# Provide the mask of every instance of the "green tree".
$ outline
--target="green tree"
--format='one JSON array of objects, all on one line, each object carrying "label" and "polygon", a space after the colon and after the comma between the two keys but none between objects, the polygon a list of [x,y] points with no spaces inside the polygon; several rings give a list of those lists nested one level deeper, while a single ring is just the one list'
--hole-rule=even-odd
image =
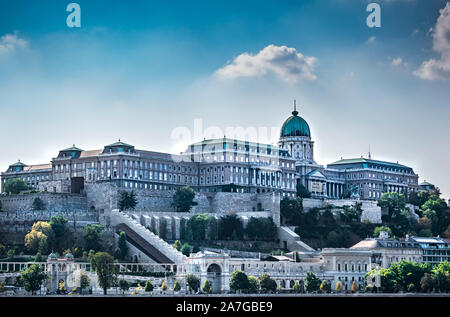
[{"label": "green tree", "polygon": [[43,200],[39,197],[35,197],[33,200],[31,207],[32,210],[44,210],[45,208],[45,204]]},{"label": "green tree", "polygon": [[189,273],[186,277],[186,282],[189,288],[195,292],[197,292],[200,287],[200,280],[198,277],[191,273]]},{"label": "green tree", "polygon": [[248,276],[249,287],[248,291],[250,292],[248,293],[257,293],[260,287],[259,282],[259,281],[256,277],[252,276]]},{"label": "green tree", "polygon": [[178,240],[176,240],[173,244],[172,246],[179,251],[181,249],[181,245],[182,246],[180,241]]},{"label": "green tree", "polygon": [[194,201],[195,196],[195,192],[191,187],[187,186],[184,186],[180,188],[177,188],[173,197],[173,200],[172,205],[176,210],[178,212],[189,212],[192,207],[197,205],[197,202]]},{"label": "green tree", "polygon": [[188,243],[184,243],[180,250],[180,252],[184,255],[188,257],[191,253],[191,247]]},{"label": "green tree", "polygon": [[303,184],[299,183],[297,183],[296,188],[296,193],[297,197],[304,198],[310,198],[311,196],[311,194],[306,188]]},{"label": "green tree", "polygon": [[274,241],[277,236],[277,229],[275,224],[272,218],[261,218],[251,217],[246,227],[245,231],[248,237],[253,240]]},{"label": "green tree", "polygon": [[145,285],[144,291],[147,292],[152,292],[154,288],[150,280],[148,280]]},{"label": "green tree", "polygon": [[118,242],[118,246],[116,254],[116,257],[121,260],[124,260],[126,257],[128,253],[128,247],[126,237],[126,233],[124,232],[120,232]]},{"label": "green tree", "polygon": [[242,240],[244,235],[244,229],[242,220],[235,214],[229,214],[231,215],[222,216],[219,221],[219,238],[225,240],[234,238],[234,240]]},{"label": "green tree", "polygon": [[174,285],[174,290],[175,292],[179,292],[181,290],[181,286],[179,281],[177,280]]},{"label": "green tree", "polygon": [[90,279],[88,275],[84,272],[82,272],[80,276],[80,292],[82,293],[84,289],[88,288],[90,285],[91,280]]},{"label": "green tree", "polygon": [[108,294],[107,293],[107,289],[115,284],[116,280],[117,270],[113,263],[114,263],[114,258],[106,252],[97,252],[91,257],[90,261],[93,268],[97,274],[99,286],[103,289],[104,295]]},{"label": "green tree", "polygon": [[202,286],[202,291],[207,294],[213,293],[212,292],[212,286],[210,281],[209,280],[205,280],[203,287]]},{"label": "green tree", "polygon": [[435,287],[434,286],[434,281],[430,273],[425,273],[423,277],[421,279],[420,283],[422,291],[428,293],[433,291]]},{"label": "green tree", "polygon": [[374,229],[373,237],[378,238],[380,234],[380,232],[384,231],[387,232],[389,237],[392,237],[393,235],[392,231],[389,227],[385,226],[379,226]]},{"label": "green tree", "polygon": [[381,208],[387,208],[388,210],[388,215],[387,220],[390,221],[392,217],[398,214],[405,208],[406,204],[406,200],[404,195],[396,192],[389,192],[391,193],[386,193],[382,194],[382,196],[378,204]]},{"label": "green tree", "polygon": [[14,178],[12,179],[8,179],[4,184],[3,191],[7,193],[14,194],[18,194],[23,191],[26,191],[30,189],[26,182],[19,178]]},{"label": "green tree", "polygon": [[295,282],[293,286],[293,290],[295,293],[299,293],[301,292],[301,288],[299,283],[297,282]]},{"label": "green tree", "polygon": [[313,273],[308,271],[309,272],[306,272],[305,282],[304,287],[305,285],[305,291],[309,293],[318,291],[320,287],[321,283],[319,278]]},{"label": "green tree", "polygon": [[44,261],[42,256],[40,252],[38,252],[35,257],[34,261],[37,262],[42,262]]},{"label": "green tree", "polygon": [[277,288],[277,285],[275,280],[266,273],[265,273],[261,275],[260,275],[259,279],[260,287],[261,291],[265,293],[275,293]]},{"label": "green tree", "polygon": [[324,293],[330,293],[331,291],[331,284],[329,283],[325,280],[320,284],[320,291]]},{"label": "green tree", "polygon": [[122,279],[120,279],[118,283],[119,287],[122,292],[122,294],[124,294],[126,290],[127,292],[129,289],[129,284],[126,280]]},{"label": "green tree", "polygon": [[201,240],[201,241],[205,240],[207,228],[210,220],[210,216],[206,214],[197,214],[193,216],[188,220],[187,225],[190,229],[192,233],[192,240]]},{"label": "green tree", "polygon": [[237,270],[232,273],[230,280],[229,286],[231,291],[233,292],[240,291],[245,292],[249,290],[249,281],[247,276],[244,272]]},{"label": "green tree", "polygon": [[68,220],[61,215],[56,216],[52,216],[50,220],[50,225],[54,234],[49,243],[52,249],[57,250],[55,251],[61,252],[66,249],[73,245],[72,237],[72,233],[66,225],[67,225]]},{"label": "green tree", "polygon": [[422,190],[418,192],[413,192],[409,194],[408,202],[412,204],[419,207],[421,206],[429,199],[430,195],[428,191],[424,191]]},{"label": "green tree", "polygon": [[134,210],[138,202],[137,201],[136,195],[134,191],[129,192],[127,191],[121,191],[120,195],[119,206],[120,210]]},{"label": "green tree", "polygon": [[83,232],[83,236],[85,244],[86,249],[97,251],[101,250],[101,238],[104,228],[102,224],[91,224],[93,225],[88,225],[84,227]]},{"label": "green tree", "polygon": [[288,197],[284,197],[280,202],[280,209],[281,223],[289,225],[299,225],[302,220],[304,216],[303,212],[302,199],[300,198],[295,199],[291,199]]},{"label": "green tree", "polygon": [[26,270],[21,272],[20,279],[24,287],[27,292],[31,292],[34,295],[36,291],[40,290],[43,283],[49,277],[45,273],[42,268],[39,264],[31,264]]}]

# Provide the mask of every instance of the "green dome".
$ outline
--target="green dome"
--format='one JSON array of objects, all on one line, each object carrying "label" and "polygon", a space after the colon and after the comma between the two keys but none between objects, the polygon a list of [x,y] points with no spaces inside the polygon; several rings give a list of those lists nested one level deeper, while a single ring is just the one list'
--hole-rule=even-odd
[{"label": "green dome", "polygon": [[298,136],[303,136],[310,137],[310,130],[309,126],[305,120],[302,117],[298,116],[298,113],[295,109],[292,113],[293,115],[288,118],[284,123],[281,129],[281,137]]}]

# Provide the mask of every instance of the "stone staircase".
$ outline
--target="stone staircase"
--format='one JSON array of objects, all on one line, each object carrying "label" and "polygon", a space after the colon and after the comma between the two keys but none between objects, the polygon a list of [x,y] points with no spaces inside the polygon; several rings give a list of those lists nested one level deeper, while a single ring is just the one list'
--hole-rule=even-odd
[{"label": "stone staircase", "polygon": [[176,264],[183,263],[186,261],[186,256],[184,255],[172,246],[140,224],[138,219],[134,219],[129,215],[118,210],[111,210],[110,225],[115,227],[121,224],[125,224],[136,233],[160,252]]},{"label": "stone staircase", "polygon": [[301,242],[300,236],[296,233],[290,228],[286,226],[283,226],[278,228],[278,233],[280,240],[280,241],[283,245],[280,246],[282,247],[286,247],[291,251],[299,251],[306,252],[311,251],[309,252],[315,251],[315,250],[302,241]]}]

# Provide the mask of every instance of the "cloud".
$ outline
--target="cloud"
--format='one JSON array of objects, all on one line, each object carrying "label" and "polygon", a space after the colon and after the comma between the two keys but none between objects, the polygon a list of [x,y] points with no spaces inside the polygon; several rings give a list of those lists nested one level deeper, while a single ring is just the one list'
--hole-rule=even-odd
[{"label": "cloud", "polygon": [[403,59],[400,57],[396,57],[398,58],[393,58],[392,61],[392,65],[395,66],[399,66],[403,64]]},{"label": "cloud", "polygon": [[441,10],[432,34],[433,38],[433,50],[440,54],[440,58],[432,58],[423,62],[421,66],[414,72],[415,75],[423,79],[431,80],[438,79],[450,79],[450,2],[447,2],[445,8]]},{"label": "cloud", "polygon": [[7,34],[3,35],[0,39],[0,54],[3,53],[7,53],[15,51],[18,48],[25,48],[28,46],[28,42],[25,40],[18,37],[17,33],[13,33],[15,34]]},{"label": "cloud", "polygon": [[269,73],[273,73],[282,80],[290,83],[294,83],[301,79],[315,80],[316,76],[314,73],[314,65],[317,60],[315,57],[306,57],[294,48],[290,48],[286,46],[281,46],[269,45],[255,55],[244,53],[235,58],[231,63],[216,71],[216,75],[221,78],[232,79],[242,77],[261,77]]},{"label": "cloud", "polygon": [[372,36],[368,38],[367,43],[371,43],[375,41],[376,39],[376,37],[374,36]]}]

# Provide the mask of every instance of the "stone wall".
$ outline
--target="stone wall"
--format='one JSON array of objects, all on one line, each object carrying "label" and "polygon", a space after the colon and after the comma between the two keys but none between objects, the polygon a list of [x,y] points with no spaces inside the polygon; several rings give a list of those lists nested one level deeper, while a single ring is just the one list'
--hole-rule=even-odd
[{"label": "stone wall", "polygon": [[3,211],[9,212],[24,211],[30,211],[34,199],[38,197],[42,199],[45,205],[45,209],[48,211],[84,211],[88,209],[86,197],[78,194],[58,193],[54,193],[40,192],[42,193],[24,194],[5,196],[0,196]]}]

